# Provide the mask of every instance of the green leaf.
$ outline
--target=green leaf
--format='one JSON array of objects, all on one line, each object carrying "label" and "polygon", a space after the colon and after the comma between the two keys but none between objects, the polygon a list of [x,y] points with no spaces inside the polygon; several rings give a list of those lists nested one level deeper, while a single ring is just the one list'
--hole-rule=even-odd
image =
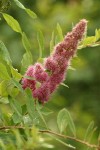
[{"label": "green leaf", "polygon": [[67,67],[69,68],[67,69],[75,71],[76,69],[71,66],[71,65]]},{"label": "green leaf", "polygon": [[42,64],[43,64],[45,58],[38,58],[37,61],[38,62]]},{"label": "green leaf", "polygon": [[96,39],[95,36],[90,36],[92,37],[88,37],[84,39],[82,44],[84,45],[82,46],[87,46],[92,44],[95,43]]},{"label": "green leaf", "polygon": [[41,109],[40,104],[39,106],[38,100],[36,104],[36,109],[40,117],[45,125],[45,126],[48,130],[48,127],[43,115],[40,109]]},{"label": "green leaf", "polygon": [[33,18],[33,19],[37,18],[37,15],[31,10],[26,8],[25,10],[29,16]]},{"label": "green leaf", "polygon": [[0,78],[6,80],[10,80],[10,77],[5,66],[1,63],[0,64]]},{"label": "green leaf", "polygon": [[14,0],[14,1],[18,7],[25,10],[28,15],[34,19],[38,17],[37,16],[32,10],[25,8],[25,7],[22,3],[17,0]]},{"label": "green leaf", "polygon": [[[13,86],[15,85],[13,85],[11,80],[7,81],[8,80],[3,80],[0,84],[0,95],[3,101],[3,98],[5,102],[7,100],[7,96],[10,95],[10,96],[15,97],[18,95],[19,91],[18,89]],[[6,99],[6,100],[5,101],[5,99]]]},{"label": "green leaf", "polygon": [[[6,112],[7,111],[3,109],[3,113],[1,109],[0,111],[0,118],[2,122],[2,125],[7,126],[5,125],[10,125],[11,121],[10,118],[11,120],[11,115],[10,114]],[[0,137],[1,137],[1,136],[0,135]]]},{"label": "green leaf", "polygon": [[37,35],[37,38],[39,46],[39,58],[42,58],[42,52],[44,49],[44,37],[41,31],[39,31]]},{"label": "green leaf", "polygon": [[54,146],[50,144],[46,143],[43,142],[42,145],[42,147],[49,148],[47,149],[54,148]]},{"label": "green leaf", "polygon": [[1,58],[6,61],[9,66],[12,62],[10,58],[10,57],[9,53],[7,49],[2,41],[0,41],[0,60]]},{"label": "green leaf", "polygon": [[12,77],[16,80],[19,81],[22,77],[22,76],[19,72],[18,74],[18,70],[12,67],[11,68]]},{"label": "green leaf", "polygon": [[92,130],[93,132],[94,126],[94,121],[90,122],[90,123],[87,129],[84,137],[84,141],[88,141],[91,135]]},{"label": "green leaf", "polygon": [[2,13],[3,16],[9,26],[16,32],[22,33],[21,27],[20,26],[17,20],[15,19],[11,16],[5,13]]},{"label": "green leaf", "polygon": [[7,87],[9,85],[9,81],[3,80],[0,84],[0,96],[3,97],[7,97],[8,96]]},{"label": "green leaf", "polygon": [[23,92],[23,90],[21,84],[13,78],[11,80],[14,85],[19,89],[19,91]]},{"label": "green leaf", "polygon": [[57,29],[58,35],[57,35],[60,43],[60,41],[63,41],[63,35],[62,30],[58,22],[57,24]]},{"label": "green leaf", "polygon": [[46,107],[44,107],[41,109],[41,113],[46,116],[52,113],[53,113],[53,111]]},{"label": "green leaf", "polygon": [[13,88],[8,88],[8,90],[7,91],[10,96],[14,98],[19,94],[19,89],[15,87],[11,87]]},{"label": "green leaf", "polygon": [[29,65],[31,65],[33,63],[31,55],[29,53],[25,53],[23,56],[21,63],[22,64],[21,68],[21,72],[22,74],[25,73],[25,72]]},{"label": "green leaf", "polygon": [[32,91],[28,88],[25,90],[26,94],[26,104],[28,113],[32,120],[33,118],[34,120],[34,118],[35,114],[34,116],[35,110],[35,103],[32,95]]},{"label": "green leaf", "polygon": [[61,140],[57,138],[55,138],[58,142],[64,145],[69,148],[76,149],[76,147],[75,147],[70,144],[68,144]]},{"label": "green leaf", "polygon": [[25,104],[21,106],[22,108],[22,113],[24,116],[27,112],[27,108],[26,104]]},{"label": "green leaf", "polygon": [[14,0],[14,1],[19,8],[24,9],[25,9],[24,5],[20,2],[18,0]]},{"label": "green leaf", "polygon": [[50,54],[52,52],[55,44],[54,32],[53,30],[51,39],[50,44]]},{"label": "green leaf", "polygon": [[26,52],[30,53],[31,46],[29,41],[25,33],[23,31],[22,36],[22,42],[24,47],[26,51]]},{"label": "green leaf", "polygon": [[16,114],[20,117],[22,117],[22,109],[20,103],[16,100],[10,97],[9,98],[9,102],[11,107],[15,113],[18,113]]},{"label": "green leaf", "polygon": [[9,97],[0,97],[0,103],[8,104],[9,103],[8,98]]},{"label": "green leaf", "polygon": [[76,136],[76,131],[74,123],[72,118],[70,114],[67,109],[63,108],[65,109],[60,110],[59,114],[58,112],[57,121],[58,127],[61,133],[66,129],[67,125],[68,125],[70,129],[74,136]]},{"label": "green leaf", "polygon": [[69,88],[69,86],[64,83],[61,83],[62,86]]},{"label": "green leaf", "polygon": [[12,117],[14,124],[17,124],[21,122],[22,121],[22,117],[20,117],[15,111],[12,116]]},{"label": "green leaf", "polygon": [[66,109],[61,109],[63,110],[60,110],[59,114],[58,112],[57,121],[58,127],[61,133],[64,131],[68,124],[68,121],[66,115]]},{"label": "green leaf", "polygon": [[55,40],[55,45],[59,43],[60,42],[59,37],[60,36],[56,35]]}]

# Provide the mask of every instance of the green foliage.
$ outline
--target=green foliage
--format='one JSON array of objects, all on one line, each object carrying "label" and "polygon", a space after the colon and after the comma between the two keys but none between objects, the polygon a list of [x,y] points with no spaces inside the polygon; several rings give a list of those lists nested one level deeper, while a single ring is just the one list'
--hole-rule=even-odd
[{"label": "green foliage", "polygon": [[2,13],[3,16],[6,21],[11,28],[16,32],[22,33],[22,31],[19,24],[17,20],[16,20],[11,16],[5,13]]},{"label": "green foliage", "polygon": [[65,109],[60,110],[59,114],[58,112],[57,120],[58,126],[61,133],[66,129],[67,125],[68,125],[70,129],[74,136],[76,136],[76,131],[74,123],[72,118],[70,114],[67,109],[63,108]]},{"label": "green foliage", "polygon": [[53,30],[51,39],[50,44],[50,54],[52,52],[55,44],[54,32]]},{"label": "green foliage", "polygon": [[25,10],[28,15],[34,19],[37,17],[35,13],[31,10],[24,7],[24,5],[17,0],[14,0],[14,1],[18,7]]},{"label": "green foliage", "polygon": [[2,41],[0,41],[0,60],[2,60],[2,59],[6,61],[8,65],[9,64],[10,65],[12,61],[11,62],[10,56],[7,49]]},{"label": "green foliage", "polygon": [[9,80],[10,78],[10,77],[7,71],[6,66],[1,63],[0,64],[0,78],[4,80]]},{"label": "green foliage", "polygon": [[96,28],[95,32],[95,36],[92,36],[84,38],[82,42],[79,46],[79,49],[83,49],[82,48],[90,46],[91,47],[99,46],[100,44],[100,42],[97,41],[100,39],[100,29],[97,30]]},{"label": "green foliage", "polygon": [[63,35],[62,30],[59,24],[57,24],[57,34],[55,38],[55,44],[56,44],[62,41],[63,39]]},{"label": "green foliage", "polygon": [[57,27],[58,36],[57,34],[58,37],[58,40],[61,41],[63,40],[63,35],[62,30],[58,22]]},{"label": "green foliage", "polygon": [[41,31],[39,31],[37,35],[37,38],[39,46],[39,59],[43,58],[42,57],[42,53],[44,49],[44,37]]},{"label": "green foliage", "polygon": [[29,53],[31,49],[31,46],[27,37],[25,33],[23,31],[22,36],[22,42],[25,49],[27,53]]}]

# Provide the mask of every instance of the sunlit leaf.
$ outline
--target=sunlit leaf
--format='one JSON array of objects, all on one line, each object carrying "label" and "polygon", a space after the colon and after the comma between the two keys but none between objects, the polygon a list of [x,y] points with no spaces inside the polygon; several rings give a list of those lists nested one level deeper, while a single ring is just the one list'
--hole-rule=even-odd
[{"label": "sunlit leaf", "polygon": [[25,10],[29,16],[33,18],[33,19],[37,18],[37,16],[33,11],[29,9],[25,9]]},{"label": "sunlit leaf", "polygon": [[44,37],[41,31],[39,31],[37,35],[37,38],[39,46],[39,58],[42,58],[42,53],[44,49]]},{"label": "sunlit leaf", "polygon": [[0,103],[8,104],[9,103],[8,98],[9,97],[0,97]]},{"label": "sunlit leaf", "polygon": [[22,36],[22,42],[24,47],[27,53],[28,52],[29,54],[31,47],[30,43],[25,33],[23,31]]},{"label": "sunlit leaf", "polygon": [[57,29],[58,35],[57,35],[60,43],[60,41],[63,41],[63,35],[62,30],[58,22],[57,24]]},{"label": "sunlit leaf", "polygon": [[52,52],[55,44],[54,33],[54,32],[53,30],[52,35],[50,43],[50,54]]},{"label": "sunlit leaf", "polygon": [[7,97],[8,96],[7,87],[9,85],[9,81],[3,80],[0,84],[0,96],[5,97]]},{"label": "sunlit leaf", "polygon": [[54,146],[50,144],[46,143],[43,143],[42,146],[43,147],[50,149],[54,148]]},{"label": "sunlit leaf", "polygon": [[19,89],[15,87],[11,87],[13,88],[8,88],[7,91],[10,96],[14,98],[19,94]]},{"label": "sunlit leaf", "polygon": [[87,46],[93,43],[95,43],[96,39],[95,36],[90,36],[92,37],[88,37],[84,39],[82,44],[84,45],[82,46]]},{"label": "sunlit leaf", "polygon": [[4,66],[1,62],[0,65],[0,78],[6,80],[10,80],[10,77],[5,66],[5,64]]},{"label": "sunlit leaf", "polygon": [[22,76],[19,72],[18,74],[18,70],[12,67],[11,68],[12,77],[18,81],[22,78]]},{"label": "sunlit leaf", "polygon": [[5,13],[2,13],[3,16],[9,26],[16,32],[22,33],[21,27],[20,26],[17,20],[15,19],[11,16]]},{"label": "sunlit leaf", "polygon": [[71,65],[67,67],[69,68],[67,69],[75,71],[76,69],[71,66]]},{"label": "sunlit leaf", "polygon": [[12,77],[12,82],[19,90],[19,91],[23,92],[23,90],[21,84],[13,78]]},{"label": "sunlit leaf", "polygon": [[69,86],[64,83],[61,83],[62,86],[69,88]]},{"label": "sunlit leaf", "polygon": [[14,1],[19,8],[24,9],[25,9],[24,5],[20,2],[18,0],[14,0]]},{"label": "sunlit leaf", "polygon": [[8,51],[6,47],[2,41],[0,41],[0,60],[1,58],[7,62],[8,65],[9,63],[9,66],[12,62],[10,58],[9,52]]},{"label": "sunlit leaf", "polygon": [[25,53],[23,56],[21,63],[22,64],[21,69],[21,73],[25,73],[25,72],[29,65],[31,65],[33,63],[31,55],[29,53]]}]

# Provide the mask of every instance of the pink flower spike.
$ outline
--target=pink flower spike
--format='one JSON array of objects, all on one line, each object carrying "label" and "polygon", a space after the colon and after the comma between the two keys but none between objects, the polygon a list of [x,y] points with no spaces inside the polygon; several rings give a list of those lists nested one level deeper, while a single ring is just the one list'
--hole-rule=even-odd
[{"label": "pink flower spike", "polygon": [[[34,64],[33,66],[29,66],[29,67],[26,72],[25,75],[26,76],[32,77],[33,79],[30,78],[30,79],[24,77],[22,80],[22,86],[24,89],[28,87],[32,90],[33,97],[37,99],[41,102],[43,103],[49,100],[51,93],[53,93],[58,87],[65,79],[67,69],[73,56],[76,55],[78,43],[81,41],[86,31],[87,27],[87,21],[84,19],[82,19],[72,30],[71,32],[67,33],[67,34],[62,42],[58,43],[55,47],[53,52],[50,57],[46,58],[44,63],[44,67],[42,64],[38,63]],[[39,81],[40,83],[39,87],[36,86]],[[46,72],[49,71],[50,71],[50,73]]]}]

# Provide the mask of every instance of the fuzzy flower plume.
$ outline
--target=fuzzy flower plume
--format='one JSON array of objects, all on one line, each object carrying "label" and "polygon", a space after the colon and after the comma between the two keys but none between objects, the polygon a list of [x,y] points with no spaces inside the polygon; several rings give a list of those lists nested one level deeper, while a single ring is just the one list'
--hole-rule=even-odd
[{"label": "fuzzy flower plume", "polygon": [[[45,59],[45,61],[43,65],[39,63],[34,64],[33,66],[29,66],[25,74],[26,78],[25,76],[22,80],[22,85],[23,89],[27,88],[28,86],[32,91],[33,97],[37,99],[41,102],[43,103],[47,101],[50,97],[51,93],[53,93],[62,82],[64,81],[68,67],[73,56],[76,55],[78,43],[81,41],[86,31],[87,27],[87,21],[84,19],[83,19],[73,28],[72,32],[67,33],[67,34],[62,42],[58,43],[54,48],[54,49],[53,53],[49,57]],[[29,78],[26,77],[28,76]]]}]

